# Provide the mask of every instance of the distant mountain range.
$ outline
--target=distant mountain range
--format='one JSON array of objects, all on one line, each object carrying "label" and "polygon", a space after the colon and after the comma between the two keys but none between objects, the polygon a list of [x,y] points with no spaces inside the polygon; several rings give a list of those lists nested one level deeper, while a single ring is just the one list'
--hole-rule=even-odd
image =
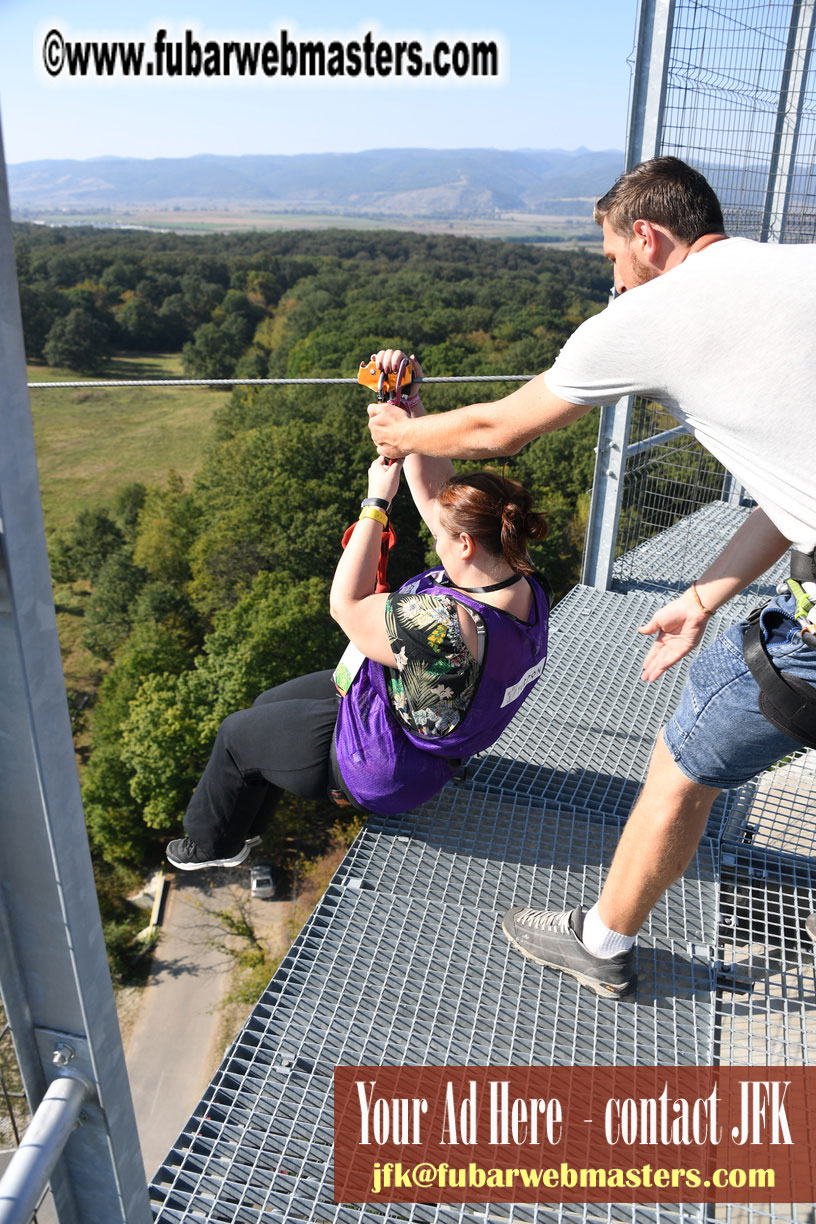
[{"label": "distant mountain range", "polygon": [[464,149],[460,150],[384,149],[355,154],[202,156],[180,159],[145,159],[109,157],[86,160],[54,160],[20,163],[7,167],[12,207],[18,215],[61,210],[176,208],[261,208],[274,211],[317,212],[364,215],[487,217],[509,212],[590,215],[592,201],[608,188],[623,168],[623,153],[617,150],[591,151],[583,148],[573,151]]}]

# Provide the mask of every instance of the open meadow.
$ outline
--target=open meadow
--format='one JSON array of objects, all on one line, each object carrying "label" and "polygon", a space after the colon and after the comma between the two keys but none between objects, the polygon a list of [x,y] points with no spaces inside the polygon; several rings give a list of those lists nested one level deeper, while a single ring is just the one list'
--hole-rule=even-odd
[{"label": "open meadow", "polygon": [[[147,387],[30,390],[30,396],[46,532],[68,525],[80,510],[106,503],[121,486],[135,481],[164,485],[168,471],[176,470],[188,485],[203,456],[214,411],[225,401],[230,392],[200,387],[176,388]],[[180,354],[128,354],[113,356],[102,378],[125,379],[146,379],[183,377]],[[73,371],[31,363],[28,368],[28,382],[93,381]]]},{"label": "open meadow", "polygon": [[[30,389],[30,397],[46,533],[68,527],[81,510],[109,503],[118,488],[133,482],[163,486],[170,471],[179,472],[188,487],[201,462],[209,438],[212,415],[230,393],[201,387],[175,388],[147,387],[99,388]],[[80,751],[86,744],[84,704],[92,698],[107,667],[82,645],[83,612],[91,589],[85,582],[55,584],[55,599],[64,670]],[[101,378],[132,379],[182,377],[180,354],[127,354],[113,356]],[[28,382],[92,381],[70,370],[51,368],[40,362],[28,365]]]}]

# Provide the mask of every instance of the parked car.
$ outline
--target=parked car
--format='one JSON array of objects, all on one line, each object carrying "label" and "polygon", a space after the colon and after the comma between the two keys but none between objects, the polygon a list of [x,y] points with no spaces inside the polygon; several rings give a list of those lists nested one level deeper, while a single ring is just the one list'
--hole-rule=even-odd
[{"label": "parked car", "polygon": [[251,867],[250,884],[251,897],[256,897],[260,899],[271,899],[276,896],[277,888],[273,880],[271,864],[263,862],[259,862]]}]

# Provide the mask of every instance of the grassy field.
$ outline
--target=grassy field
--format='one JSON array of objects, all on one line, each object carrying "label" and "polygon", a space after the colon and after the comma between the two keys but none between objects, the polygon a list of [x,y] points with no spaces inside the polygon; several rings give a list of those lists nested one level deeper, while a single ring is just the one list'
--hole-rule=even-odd
[{"label": "grassy field", "polygon": [[[80,509],[105,503],[118,488],[132,481],[163,485],[171,468],[181,473],[187,484],[200,464],[213,414],[230,393],[203,388],[133,388],[31,389],[30,394],[46,530],[68,525]],[[103,377],[130,379],[182,377],[179,355],[127,355],[112,358]],[[31,364],[28,371],[29,382],[75,381],[83,378],[72,371]]]},{"label": "grassy field", "polygon": [[[201,463],[214,410],[223,403],[230,392],[198,388],[135,388],[30,389],[30,396],[46,532],[69,525],[81,509],[107,503],[118,488],[133,481],[163,485],[171,468],[181,474],[188,485]],[[85,701],[90,706],[107,667],[82,646],[82,616],[91,589],[83,582],[56,585],[54,591],[63,667],[75,724],[75,739],[81,759],[87,746]],[[112,358],[102,377],[124,379],[181,377],[180,355],[127,354]],[[33,364],[28,367],[28,382],[87,381],[73,371]]]},{"label": "grassy field", "polygon": [[303,230],[334,228],[361,230],[398,230],[419,233],[522,240],[560,246],[600,247],[603,238],[590,217],[542,213],[505,213],[493,218],[471,217],[359,216],[338,213],[280,212],[245,209],[145,209],[141,210],[79,211],[27,214],[14,219],[36,221],[50,225],[92,225],[116,228],[131,227],[192,234],[216,232]]}]

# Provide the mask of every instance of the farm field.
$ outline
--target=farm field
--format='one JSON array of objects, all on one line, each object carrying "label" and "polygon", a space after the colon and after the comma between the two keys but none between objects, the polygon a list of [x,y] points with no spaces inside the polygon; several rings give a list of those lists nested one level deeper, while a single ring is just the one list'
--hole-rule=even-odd
[{"label": "farm field", "polygon": [[590,216],[573,216],[557,214],[503,213],[494,218],[476,217],[357,216],[343,213],[291,212],[220,208],[182,209],[141,209],[89,211],[22,212],[14,218],[52,226],[87,225],[118,229],[132,228],[193,234],[216,233],[234,233],[252,230],[270,232],[295,229],[304,231],[334,228],[365,231],[392,230],[422,234],[444,234],[463,237],[499,238],[554,246],[600,248],[602,237]]}]

